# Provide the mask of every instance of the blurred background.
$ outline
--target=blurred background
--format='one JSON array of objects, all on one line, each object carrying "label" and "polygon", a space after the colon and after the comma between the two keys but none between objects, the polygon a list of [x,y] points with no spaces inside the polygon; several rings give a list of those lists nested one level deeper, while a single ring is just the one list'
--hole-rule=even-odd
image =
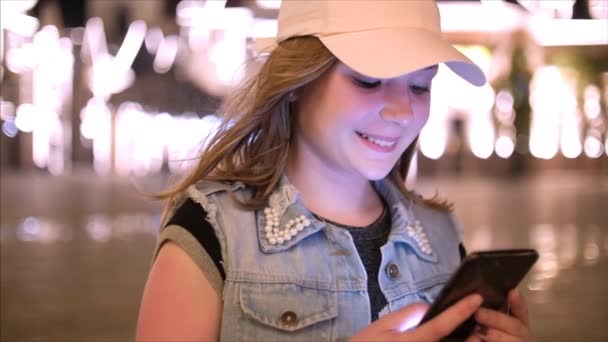
[{"label": "blurred background", "polygon": [[[255,67],[250,63],[252,38],[274,36],[279,0],[204,1],[154,0],[0,0],[0,76],[1,82],[0,149],[0,341],[132,341],[138,309],[158,228],[162,203],[147,200],[137,189],[152,191],[163,189],[169,178],[181,175],[219,121],[213,114],[225,94]],[[481,88],[469,86],[443,67],[433,86],[432,115],[420,138],[419,150],[407,182],[425,195],[437,192],[453,201],[465,233],[465,241],[468,251],[496,248],[532,247],[538,249],[542,257],[520,286],[529,300],[533,331],[540,341],[608,341],[608,204],[608,0],[479,0],[475,1],[439,1],[445,36],[487,73],[489,83]]]}]

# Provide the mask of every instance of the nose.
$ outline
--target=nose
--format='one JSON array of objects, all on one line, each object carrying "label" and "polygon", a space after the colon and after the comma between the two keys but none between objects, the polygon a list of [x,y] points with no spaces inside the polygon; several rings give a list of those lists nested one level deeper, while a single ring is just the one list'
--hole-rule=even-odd
[{"label": "nose", "polygon": [[405,125],[412,119],[413,115],[412,103],[408,89],[404,89],[404,87],[389,87],[385,94],[385,104],[380,113],[382,119],[401,125]]}]

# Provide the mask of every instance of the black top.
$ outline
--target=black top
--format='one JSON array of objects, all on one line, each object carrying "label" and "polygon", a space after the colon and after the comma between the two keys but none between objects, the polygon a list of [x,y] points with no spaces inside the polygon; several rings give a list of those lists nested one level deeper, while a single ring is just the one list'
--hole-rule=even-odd
[{"label": "black top", "polygon": [[[372,321],[376,320],[380,311],[386,306],[387,302],[380,288],[377,280],[381,261],[380,247],[386,243],[391,228],[391,217],[386,209],[378,220],[365,228],[345,226],[325,219],[321,219],[337,227],[347,229],[352,237],[358,253],[366,270],[368,281],[368,289]],[[205,250],[216,266],[224,281],[226,277],[222,262],[221,248],[212,226],[206,219],[207,214],[201,206],[188,198],[175,212],[167,224],[180,226],[191,234]],[[467,254],[464,246],[460,243],[459,248],[461,260]]]},{"label": "black top", "polygon": [[319,218],[322,220],[337,227],[345,229],[349,232],[353,239],[358,254],[366,271],[369,300],[370,300],[371,320],[373,321],[377,320],[380,312],[388,303],[380,287],[378,280],[382,257],[380,248],[387,242],[391,227],[391,216],[385,206],[381,216],[373,223],[365,227],[352,227],[333,222],[327,219]]}]

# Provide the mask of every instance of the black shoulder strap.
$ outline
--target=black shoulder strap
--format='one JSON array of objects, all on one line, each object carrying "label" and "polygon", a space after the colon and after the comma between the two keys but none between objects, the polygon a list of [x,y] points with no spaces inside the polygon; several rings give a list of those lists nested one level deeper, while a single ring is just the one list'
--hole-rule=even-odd
[{"label": "black shoulder strap", "polygon": [[171,219],[168,221],[167,225],[176,225],[181,227],[190,233],[198,242],[212,259],[220,274],[224,281],[226,277],[222,262],[221,248],[219,242],[212,226],[206,219],[207,215],[206,211],[199,204],[188,198],[175,212]]}]

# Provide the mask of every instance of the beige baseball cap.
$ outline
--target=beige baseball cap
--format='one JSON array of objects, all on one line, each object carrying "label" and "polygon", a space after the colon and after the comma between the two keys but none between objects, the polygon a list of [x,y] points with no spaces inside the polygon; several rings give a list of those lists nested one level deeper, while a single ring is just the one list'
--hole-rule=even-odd
[{"label": "beige baseball cap", "polygon": [[299,36],[316,36],[338,59],[351,68],[364,75],[376,78],[393,78],[429,66],[443,63],[459,76],[474,85],[479,86],[483,85],[486,79],[481,69],[461,53],[442,37],[439,10],[434,0],[283,0],[279,12],[277,37],[256,39],[256,49],[260,52],[270,52],[281,42],[289,38]]}]

